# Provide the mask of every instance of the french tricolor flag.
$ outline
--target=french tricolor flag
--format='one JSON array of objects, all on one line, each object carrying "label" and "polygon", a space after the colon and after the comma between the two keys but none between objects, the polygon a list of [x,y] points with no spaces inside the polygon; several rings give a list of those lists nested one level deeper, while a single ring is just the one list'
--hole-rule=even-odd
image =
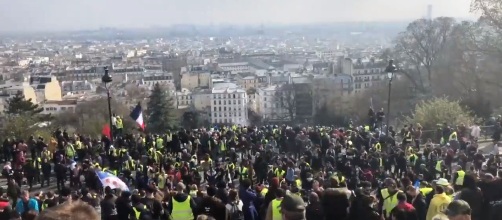
[{"label": "french tricolor flag", "polygon": [[145,129],[145,125],[142,113],[142,108],[139,102],[136,107],[133,110],[130,115],[132,119],[136,121],[143,131]]}]

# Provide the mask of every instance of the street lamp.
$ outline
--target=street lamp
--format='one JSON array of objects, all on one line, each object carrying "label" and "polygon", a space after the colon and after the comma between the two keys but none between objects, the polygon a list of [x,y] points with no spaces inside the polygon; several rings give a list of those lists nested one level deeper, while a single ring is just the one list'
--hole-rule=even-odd
[{"label": "street lamp", "polygon": [[389,60],[389,63],[385,70],[387,74],[388,84],[388,98],[387,107],[386,126],[386,132],[387,136],[389,136],[389,132],[390,116],[390,111],[391,95],[392,81],[394,77],[394,72],[395,72],[397,68],[396,67],[393,63],[394,62],[391,58],[391,60]]},{"label": "street lamp", "polygon": [[107,84],[112,82],[112,78],[110,74],[109,73],[108,67],[104,67],[104,71],[105,71],[104,75],[102,77],[102,81],[104,84],[105,88],[107,92],[108,109],[109,115],[110,136],[111,143],[113,144],[113,125],[112,120],[111,101],[110,90]]}]

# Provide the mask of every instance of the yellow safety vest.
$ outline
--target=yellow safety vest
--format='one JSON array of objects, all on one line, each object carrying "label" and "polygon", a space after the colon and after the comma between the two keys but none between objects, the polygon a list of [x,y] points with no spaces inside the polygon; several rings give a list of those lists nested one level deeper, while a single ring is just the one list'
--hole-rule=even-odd
[{"label": "yellow safety vest", "polygon": [[75,143],[75,147],[78,151],[78,149],[82,149],[82,142],[78,141],[77,141]]},{"label": "yellow safety vest", "polygon": [[117,118],[116,121],[116,127],[119,129],[123,128],[122,118],[121,120],[121,118]]},{"label": "yellow safety vest", "polygon": [[[390,195],[388,191],[388,189],[382,189],[381,192],[382,198],[384,199],[383,208],[385,217],[390,217],[390,212],[391,214],[392,209],[396,207],[398,203],[397,194],[399,193],[396,193],[391,196]],[[401,192],[400,190],[397,192]]]},{"label": "yellow safety vest", "polygon": [[383,160],[384,159],[380,158],[379,157],[380,167],[383,167]]},{"label": "yellow safety vest", "polygon": [[282,220],[282,214],[280,212],[280,205],[282,201],[282,199],[276,199],[272,200],[272,219],[275,220]]},{"label": "yellow safety vest", "polygon": [[300,188],[302,187],[302,181],[300,179],[296,179],[298,180],[295,180],[297,187]]},{"label": "yellow safety vest", "polygon": [[457,132],[455,131],[451,133],[449,137],[449,141],[457,140]]},{"label": "yellow safety vest", "polygon": [[[135,214],[136,219],[140,219],[141,211],[139,210],[135,207],[133,207],[133,210]],[[144,209],[146,210],[147,208],[145,204],[143,208]]]},{"label": "yellow safety vest", "polygon": [[166,181],[166,179],[165,175],[167,174],[160,174],[158,177],[158,186],[160,189],[164,189],[165,187]]},{"label": "yellow safety vest", "polygon": [[376,151],[380,152],[381,150],[381,145],[378,141],[377,145],[376,143],[375,146]]},{"label": "yellow safety vest", "polygon": [[279,168],[276,168],[274,172],[275,176],[278,177],[283,177],[285,173],[285,171],[283,170],[279,170]]},{"label": "yellow safety vest", "polygon": [[419,190],[422,194],[424,196],[428,195],[431,191],[432,192],[433,189],[428,187],[424,187],[426,188],[420,188]]},{"label": "yellow safety vest", "polygon": [[343,175],[341,178],[335,175],[334,178],[338,181],[336,182],[341,183],[345,182],[345,178]]},{"label": "yellow safety vest", "polygon": [[412,142],[410,141],[412,141],[411,132],[408,131],[406,134],[406,141]]},{"label": "yellow safety vest", "polygon": [[235,169],[235,165],[232,163],[231,163],[227,165],[227,169],[231,170]]},{"label": "yellow safety vest", "polygon": [[156,148],[159,149],[163,149],[164,148],[163,143],[163,139],[161,138],[157,138],[156,141]]},{"label": "yellow safety vest", "polygon": [[415,154],[411,154],[413,155],[410,155],[408,159],[412,165],[415,165],[416,159],[417,161],[417,156]]},{"label": "yellow safety vest", "polygon": [[41,169],[41,158],[37,157],[39,158],[35,158],[37,159],[33,161],[33,167],[36,169]]},{"label": "yellow safety vest", "polygon": [[190,194],[184,202],[179,202],[174,199],[172,199],[172,208],[171,219],[174,220],[193,220],[194,218],[192,210],[190,206],[190,201],[191,197]]},{"label": "yellow safety vest", "polygon": [[265,197],[265,196],[268,192],[268,188],[264,188],[260,191],[260,195],[264,197]]},{"label": "yellow safety vest", "polygon": [[242,167],[244,168],[241,168],[241,170],[240,174],[242,178],[247,178],[248,176],[248,169],[246,167]]},{"label": "yellow safety vest", "polygon": [[127,162],[126,160],[125,166],[125,170],[135,170],[133,169],[134,167],[134,161],[132,160],[128,160]]},{"label": "yellow safety vest", "polygon": [[366,125],[364,128],[367,133],[370,129],[370,126]]},{"label": "yellow safety vest", "polygon": [[51,152],[47,150],[48,151],[43,151],[42,154],[42,158],[50,160],[51,158]]},{"label": "yellow safety vest", "polygon": [[465,175],[465,171],[461,170],[460,170],[456,172],[458,173],[457,174],[458,176],[455,182],[456,185],[461,186],[463,185]]},{"label": "yellow safety vest", "polygon": [[442,161],[437,161],[435,169],[437,170],[435,171],[442,172],[442,164],[441,166]]},{"label": "yellow safety vest", "polygon": [[220,145],[220,150],[222,151],[226,151],[226,145],[223,140],[222,142],[221,140]]}]

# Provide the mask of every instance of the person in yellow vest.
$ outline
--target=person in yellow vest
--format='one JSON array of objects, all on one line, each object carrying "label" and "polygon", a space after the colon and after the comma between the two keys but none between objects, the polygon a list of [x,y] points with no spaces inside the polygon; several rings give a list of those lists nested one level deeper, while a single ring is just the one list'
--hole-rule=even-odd
[{"label": "person in yellow vest", "polygon": [[156,139],[155,146],[156,144],[156,149],[159,150],[165,149],[164,148],[164,143],[163,143],[164,141],[162,137],[158,136]]},{"label": "person in yellow vest", "polygon": [[167,211],[170,215],[172,220],[194,220],[194,212],[196,205],[193,198],[189,195],[185,193],[186,186],[182,183],[178,183],[176,186],[176,194],[171,198],[171,202],[168,203]]},{"label": "person in yellow vest", "polygon": [[141,203],[141,197],[138,195],[132,195],[131,198],[132,207],[134,214],[135,215],[130,216],[129,219],[134,220],[139,220],[145,218],[141,215],[146,212],[149,211],[147,206],[145,204]]},{"label": "person in yellow vest", "polygon": [[41,157],[42,161],[47,160],[48,162],[52,161],[53,157],[51,152],[46,148],[48,147],[44,147],[42,152],[41,153]]},{"label": "person in yellow vest", "polygon": [[459,189],[460,188],[462,187],[464,182],[464,178],[466,174],[466,173],[459,164],[458,166],[457,164],[457,170],[454,174],[453,179],[454,186]]},{"label": "person in yellow vest", "polygon": [[241,166],[239,170],[240,181],[241,180],[248,179],[249,175],[249,171],[247,167],[243,164],[241,164]]},{"label": "person in yellow vest", "polygon": [[114,117],[116,118],[116,131],[115,136],[120,136],[122,135],[123,127],[123,121],[121,117],[119,116]]},{"label": "person in yellow vest", "polygon": [[269,204],[267,209],[266,218],[264,219],[269,220],[283,220],[282,215],[280,211],[280,206],[283,199],[285,195],[285,191],[282,189],[277,189],[275,193],[275,199],[272,200]]},{"label": "person in yellow vest", "polygon": [[[345,183],[345,178],[341,172],[339,172],[335,173],[332,177],[332,179],[336,180],[339,186],[343,183]],[[335,188],[337,188],[336,186]]]},{"label": "person in yellow vest", "polygon": [[67,143],[66,146],[65,151],[67,158],[71,159],[72,160],[74,159],[76,151],[75,150],[72,144],[71,143]]},{"label": "person in yellow vest", "polygon": [[165,189],[167,181],[168,176],[163,169],[162,169],[158,175],[157,179],[158,181],[158,187],[162,192]]},{"label": "person in yellow vest", "polygon": [[458,132],[454,131],[449,135],[449,141],[457,141],[457,133]]},{"label": "person in yellow vest", "polygon": [[386,188],[380,190],[380,198],[379,198],[381,209],[385,218],[390,218],[392,209],[393,209],[398,205],[398,201],[397,196],[398,192],[402,192],[403,191],[399,190],[395,181],[395,180],[389,178],[385,180],[385,182]]},{"label": "person in yellow vest", "polygon": [[445,191],[444,186],[437,185],[435,189],[435,194],[430,202],[428,210],[426,216],[426,220],[433,220],[433,217],[443,212],[447,207],[451,201],[450,197],[446,195]]},{"label": "person in yellow vest", "polygon": [[436,175],[434,176],[439,177],[443,177],[443,168],[444,164],[442,160],[438,160],[436,163],[435,169]]},{"label": "person in yellow vest", "polygon": [[379,142],[377,142],[374,147],[376,152],[381,152],[382,148],[381,143]]},{"label": "person in yellow vest", "polygon": [[224,135],[223,140],[222,138],[219,142],[219,148],[218,150],[220,154],[224,156],[225,155],[227,150],[227,145],[226,147],[227,142],[226,138]]},{"label": "person in yellow vest", "polygon": [[418,158],[418,156],[416,154],[412,153],[408,158],[409,163],[411,166],[415,166],[415,163]]},{"label": "person in yellow vest", "polygon": [[131,157],[127,157],[129,158],[125,161],[124,160],[123,170],[124,176],[129,180],[127,181],[131,181],[133,177],[131,176],[133,171],[137,170],[136,169],[135,162]]},{"label": "person in yellow vest", "polygon": [[282,179],[286,173],[286,171],[279,167],[278,167],[274,169],[274,175],[279,178]]}]

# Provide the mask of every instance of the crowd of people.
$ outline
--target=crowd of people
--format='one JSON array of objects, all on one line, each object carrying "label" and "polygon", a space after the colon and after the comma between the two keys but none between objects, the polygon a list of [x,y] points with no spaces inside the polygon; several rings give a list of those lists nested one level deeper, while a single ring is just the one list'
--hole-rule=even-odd
[{"label": "crowd of people", "polygon": [[[465,126],[450,127],[446,122],[439,126],[440,135],[432,137],[423,143],[422,127],[418,124],[404,126],[399,132],[390,126],[386,136],[377,120],[369,125],[354,127],[313,126],[309,127],[268,125],[260,127],[235,125],[196,129],[182,129],[161,134],[124,134],[115,131],[112,142],[107,135],[98,140],[80,133],[71,135],[58,129],[50,140],[32,136],[27,140],[5,138],[1,157],[5,163],[2,174],[7,181],[7,187],[0,192],[0,219],[135,219],[139,220],[154,219],[190,220],[197,219],[238,220],[320,220],[324,219],[369,220],[375,219],[420,220],[453,219],[502,220],[502,173],[499,169],[500,162],[497,151],[487,155],[479,150],[475,131],[471,131]],[[119,179],[128,187],[119,187],[119,184],[101,181],[101,171]],[[501,131],[499,122],[492,131],[493,146],[497,147]],[[45,192],[34,189],[38,183],[41,187],[53,185],[55,179],[57,190]],[[81,216],[69,214],[73,211]]]}]

